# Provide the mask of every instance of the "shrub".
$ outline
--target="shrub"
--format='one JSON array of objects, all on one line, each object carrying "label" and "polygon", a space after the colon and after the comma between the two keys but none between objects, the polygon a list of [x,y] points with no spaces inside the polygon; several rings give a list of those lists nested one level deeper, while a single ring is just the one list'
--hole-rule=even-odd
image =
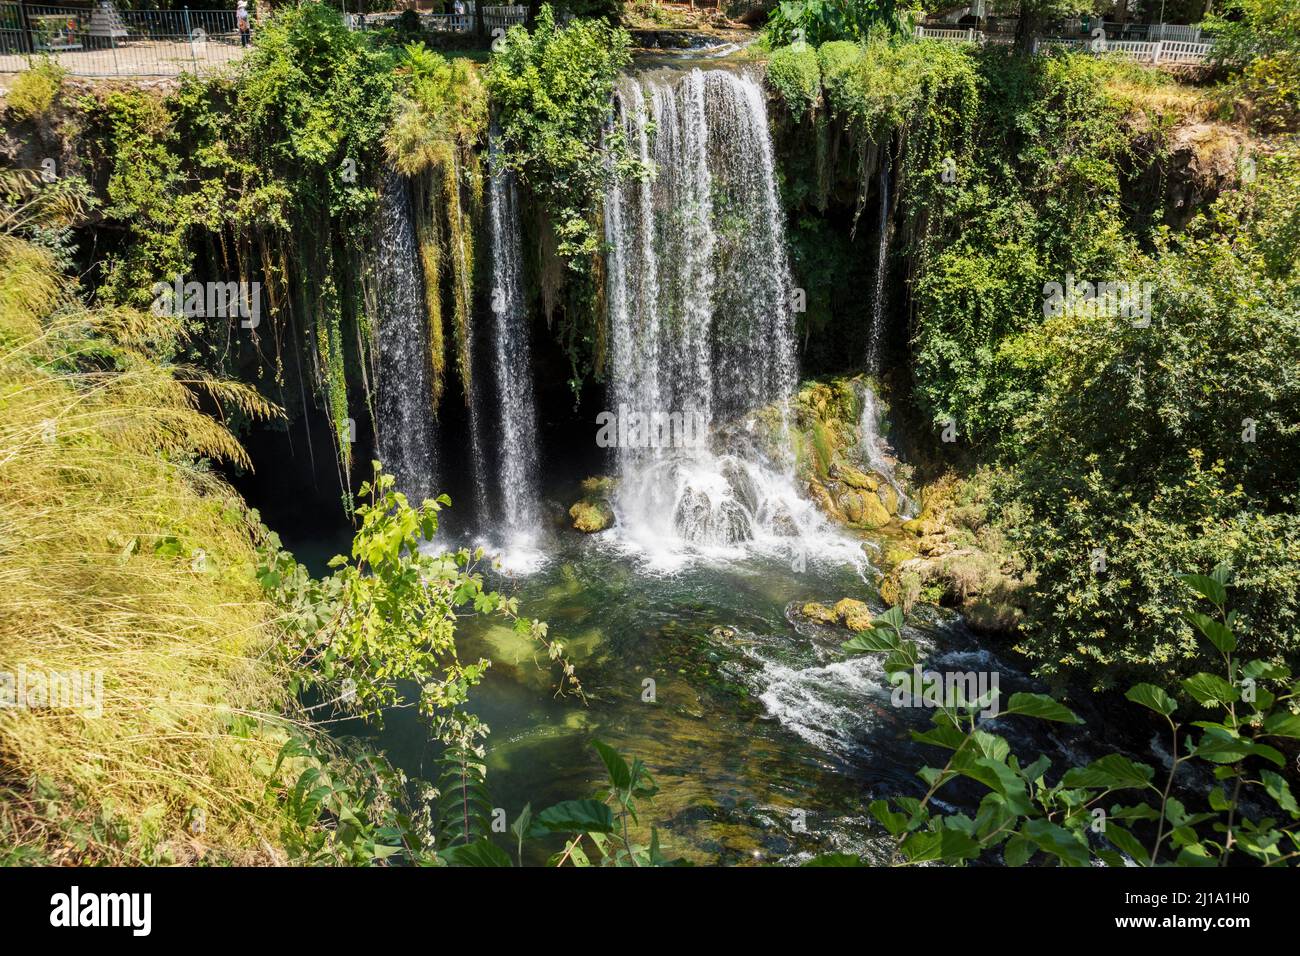
[{"label": "shrub", "polygon": [[781,96],[795,117],[799,118],[816,109],[820,96],[820,71],[816,52],[805,43],[801,46],[783,47],[773,51],[768,63],[767,74],[768,80]]},{"label": "shrub", "polygon": [[15,77],[8,92],[6,99],[9,112],[18,120],[35,120],[44,117],[51,109],[61,90],[66,71],[48,57],[44,57],[35,65]]}]

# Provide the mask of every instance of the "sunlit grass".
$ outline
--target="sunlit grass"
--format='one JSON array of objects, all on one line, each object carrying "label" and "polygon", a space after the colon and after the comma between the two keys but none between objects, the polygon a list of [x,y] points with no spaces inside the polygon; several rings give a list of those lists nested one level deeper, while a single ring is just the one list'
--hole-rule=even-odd
[{"label": "sunlit grass", "polygon": [[162,364],[150,356],[178,332],[170,320],[131,310],[88,310],[72,295],[45,252],[19,239],[0,237],[0,672],[103,672],[102,717],[75,709],[0,709],[0,843],[12,859],[123,862],[268,858],[277,831],[274,801],[266,795],[269,771],[284,734],[263,715],[278,711],[286,690],[273,658],[274,615],[253,575],[256,526],[234,491],[205,468],[201,456],[248,463],[244,452],[223,425],[197,408],[201,393],[255,416],[273,412],[251,389]]}]

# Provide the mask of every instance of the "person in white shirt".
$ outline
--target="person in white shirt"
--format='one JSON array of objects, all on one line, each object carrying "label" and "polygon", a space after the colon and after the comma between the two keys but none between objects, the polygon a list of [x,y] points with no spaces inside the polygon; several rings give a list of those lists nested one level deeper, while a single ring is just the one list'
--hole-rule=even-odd
[{"label": "person in white shirt", "polygon": [[236,12],[236,21],[241,40],[241,46],[246,46],[250,43],[251,27],[251,22],[246,0],[238,0]]}]

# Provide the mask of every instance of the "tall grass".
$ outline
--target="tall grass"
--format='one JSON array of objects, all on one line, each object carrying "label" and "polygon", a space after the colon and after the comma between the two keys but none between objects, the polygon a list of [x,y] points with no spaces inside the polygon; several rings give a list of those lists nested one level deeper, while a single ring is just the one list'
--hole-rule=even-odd
[{"label": "tall grass", "polygon": [[200,397],[257,417],[275,412],[250,389],[158,360],[172,351],[180,331],[175,320],[134,311],[87,309],[55,269],[50,253],[11,234],[0,236],[0,672],[103,672],[103,715],[45,706],[0,708],[0,861],[147,863],[204,859],[247,862],[273,857],[278,813],[267,780],[285,733],[275,713],[288,701],[276,657],[274,614],[253,574],[258,526],[236,494],[206,467],[205,458],[248,464],[242,449],[223,424],[199,410]]}]

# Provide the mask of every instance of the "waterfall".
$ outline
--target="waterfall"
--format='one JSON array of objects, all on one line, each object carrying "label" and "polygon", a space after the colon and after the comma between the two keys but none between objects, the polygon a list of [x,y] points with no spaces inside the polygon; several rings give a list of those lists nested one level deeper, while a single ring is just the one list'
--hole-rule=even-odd
[{"label": "waterfall", "polygon": [[914,517],[915,508],[895,476],[895,460],[892,453],[892,448],[881,433],[882,416],[874,384],[868,381],[863,388],[862,397],[863,407],[859,424],[860,446],[865,463],[886,481],[895,492],[899,501],[898,513],[902,518]]},{"label": "waterfall", "polygon": [[[488,479],[483,437],[483,429],[476,375],[475,348],[475,325],[471,318],[467,318],[468,328],[465,334],[465,352],[464,359],[468,372],[462,379],[467,419],[472,486],[471,503],[480,522],[487,518],[487,506],[484,495]],[[454,234],[455,238],[451,253],[455,261],[455,281],[460,283],[459,295],[465,303],[473,302],[472,276],[468,252],[465,247],[466,237],[471,231],[469,223],[465,222]],[[459,203],[449,214],[456,216],[464,216]]]},{"label": "waterfall", "polygon": [[881,357],[880,352],[884,323],[884,304],[890,232],[889,228],[890,214],[889,202],[891,161],[889,149],[886,145],[880,169],[879,188],[879,212],[877,257],[871,323],[869,330],[867,361],[867,371],[874,376],[879,374]]},{"label": "waterfall", "polygon": [[890,235],[891,152],[886,145],[880,169],[877,257],[866,367],[873,380],[867,383],[863,390],[863,409],[859,425],[860,447],[867,465],[887,481],[898,497],[900,515],[906,517],[912,512],[913,506],[895,477],[893,452],[881,433],[881,412],[877,395],[878,381],[881,369],[881,350],[885,321],[884,311]]},{"label": "waterfall", "polygon": [[490,187],[490,215],[493,280],[491,301],[494,318],[494,365],[498,398],[500,439],[498,467],[499,521],[510,538],[529,537],[539,529],[541,513],[537,487],[538,462],[536,432],[537,428],[528,323],[521,278],[522,253],[516,184],[512,173],[493,172]]},{"label": "waterfall", "polygon": [[[650,179],[611,186],[606,205],[608,303],[611,333],[610,400],[619,425],[616,457],[620,479],[614,504],[620,530],[644,548],[656,550],[731,548],[747,542],[783,542],[789,547],[824,526],[816,509],[794,491],[793,460],[784,436],[784,411],[797,383],[790,275],[763,90],[753,78],[726,71],[695,71],[663,77],[623,78],[618,89],[621,131],[631,149],[654,170]],[[776,428],[760,426],[755,413],[766,406],[780,409]]]},{"label": "waterfall", "polygon": [[391,171],[384,183],[378,212],[375,274],[378,315],[376,334],[378,359],[376,423],[379,454],[385,469],[396,478],[398,488],[415,502],[434,496],[436,485],[436,434],[432,406],[431,369],[426,330],[425,303],[408,184],[399,174]]}]

